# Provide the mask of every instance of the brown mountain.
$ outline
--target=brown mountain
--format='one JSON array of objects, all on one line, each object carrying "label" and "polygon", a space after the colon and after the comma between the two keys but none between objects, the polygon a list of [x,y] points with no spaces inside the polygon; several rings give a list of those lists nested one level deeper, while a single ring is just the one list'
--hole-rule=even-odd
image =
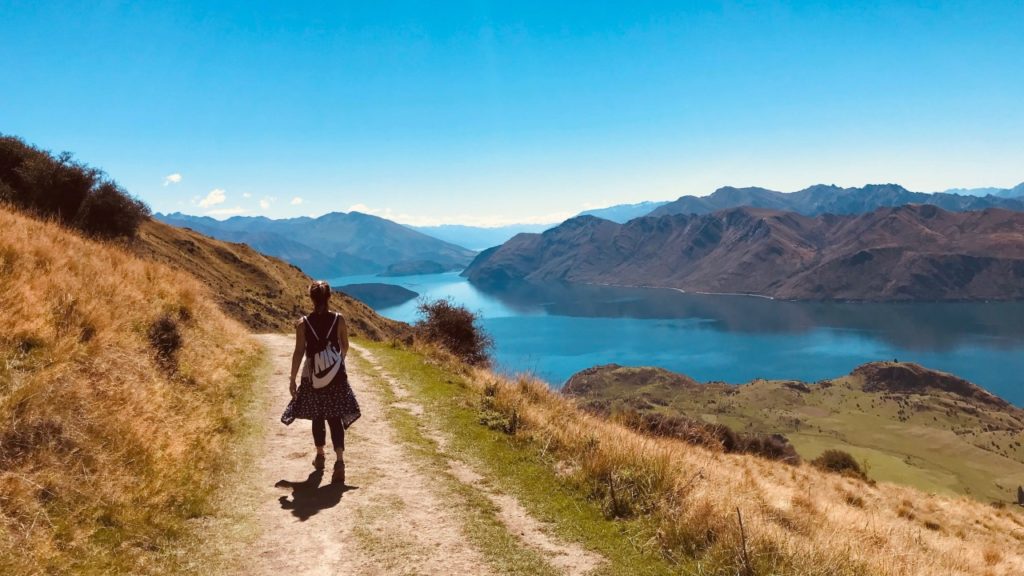
[{"label": "brown mountain", "polygon": [[1024,214],[1000,209],[955,213],[929,205],[908,205],[856,215],[838,216],[829,214],[813,217],[793,213],[743,207],[705,215],[681,214],[642,218],[619,224],[591,217],[577,217],[541,234],[520,234],[499,247],[481,253],[464,274],[476,283],[501,283],[511,281],[590,283],[670,287],[697,292],[754,294],[787,299],[822,300],[905,300],[1024,299]]}]

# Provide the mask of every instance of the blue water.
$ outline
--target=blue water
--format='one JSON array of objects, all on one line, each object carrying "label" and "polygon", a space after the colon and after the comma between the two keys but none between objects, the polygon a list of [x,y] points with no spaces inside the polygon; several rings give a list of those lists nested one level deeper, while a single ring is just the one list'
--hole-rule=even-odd
[{"label": "blue water", "polygon": [[[1024,303],[913,303],[869,304],[784,302],[752,297],[685,294],[675,290],[594,286],[518,285],[499,290],[477,288],[455,273],[391,278],[364,276],[333,279],[331,285],[370,282],[400,284],[427,298],[449,297],[481,315],[483,326],[495,339],[494,355],[499,371],[532,373],[559,387],[576,371],[599,364],[652,365],[680,372],[702,381],[746,382],[754,378],[790,378],[811,381],[844,375],[863,362],[896,358],[956,374],[988,389],[1019,406],[1024,405]],[[384,316],[412,323],[417,320],[416,300],[378,311]]]}]

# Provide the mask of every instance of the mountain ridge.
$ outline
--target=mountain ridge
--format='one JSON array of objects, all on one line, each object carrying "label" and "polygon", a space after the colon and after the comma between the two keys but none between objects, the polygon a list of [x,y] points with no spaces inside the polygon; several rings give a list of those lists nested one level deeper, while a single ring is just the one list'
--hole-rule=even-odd
[{"label": "mountain ridge", "polygon": [[635,218],[647,215],[664,205],[669,203],[669,201],[644,201],[639,203],[619,204],[610,206],[603,208],[591,209],[580,212],[577,216],[593,216],[619,223],[624,223]]},{"label": "mountain ridge", "polygon": [[521,234],[500,247],[481,253],[463,274],[476,284],[515,281],[589,283],[664,287],[696,292],[749,294],[796,300],[1007,300],[1024,298],[1024,214],[995,208],[979,212],[949,212],[927,204],[881,208],[868,214],[840,216],[829,214],[813,217],[758,208],[733,208],[710,214],[671,215],[635,219],[623,225],[589,216],[576,217],[540,235]]},{"label": "mountain ridge", "polygon": [[[672,214],[704,214],[735,207],[745,206],[790,211],[812,216],[828,213],[839,214],[852,214],[869,212],[880,208],[911,204],[932,204],[949,211],[975,211],[990,208],[1001,208],[1024,212],[1024,198],[964,195],[942,192],[930,193],[912,192],[897,184],[869,184],[859,188],[844,188],[834,185],[818,184],[793,192],[781,192],[759,187],[720,187],[708,196],[683,196],[652,211],[647,215],[656,217]],[[1011,190],[1019,190],[1024,197],[1024,183]]]},{"label": "mountain ridge", "polygon": [[325,278],[385,272],[392,265],[415,261],[435,262],[446,270],[462,269],[475,255],[474,251],[437,239],[389,220],[372,215],[354,212],[331,212],[315,218],[303,217],[275,220],[260,216],[235,216],[222,221],[205,216],[193,216],[180,213],[154,214],[155,219],[177,226],[189,228],[213,237],[234,242],[243,242],[268,255],[279,257],[296,265],[312,276]]}]

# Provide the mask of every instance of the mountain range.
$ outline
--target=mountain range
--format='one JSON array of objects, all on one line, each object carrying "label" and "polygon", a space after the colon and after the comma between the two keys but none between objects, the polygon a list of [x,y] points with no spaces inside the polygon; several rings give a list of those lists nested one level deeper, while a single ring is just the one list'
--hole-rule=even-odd
[{"label": "mountain range", "polygon": [[282,259],[298,267],[311,276],[323,278],[332,278],[350,275],[396,272],[414,273],[418,269],[426,267],[432,270],[460,270],[474,257],[475,252],[430,236],[383,218],[357,212],[332,212],[316,218],[305,217],[285,219],[237,216],[221,221],[213,218],[176,213],[155,215],[156,219],[175,226],[185,227],[221,240],[246,243],[259,251]]},{"label": "mountain range", "polygon": [[[819,184],[795,192],[785,193],[758,187],[737,188],[724,186],[708,196],[684,196],[650,211],[649,216],[662,216],[672,214],[706,214],[730,208],[745,206],[795,212],[806,215],[833,214],[856,214],[869,212],[878,208],[914,204],[931,204],[950,211],[972,211],[996,208],[1024,211],[1024,197],[980,196],[964,194],[912,192],[897,184],[873,184],[858,188],[844,188],[832,185]],[[1000,193],[1024,195],[1024,184]]]},{"label": "mountain range", "polygon": [[985,196],[990,195],[1005,198],[1013,198],[1024,197],[1024,182],[1012,188],[1002,188],[992,187],[972,188],[968,189],[962,188],[954,188],[945,190],[944,193],[951,194],[978,196]]},{"label": "mountain range", "polygon": [[675,214],[635,219],[623,225],[589,216],[577,217],[541,234],[520,234],[503,245],[482,252],[463,273],[474,283],[499,284],[520,280],[670,287],[695,292],[754,294],[791,300],[999,300],[1024,298],[1024,213],[998,209],[958,213],[927,205],[907,205],[855,215],[824,214],[816,217],[751,207],[733,208],[709,214]]}]

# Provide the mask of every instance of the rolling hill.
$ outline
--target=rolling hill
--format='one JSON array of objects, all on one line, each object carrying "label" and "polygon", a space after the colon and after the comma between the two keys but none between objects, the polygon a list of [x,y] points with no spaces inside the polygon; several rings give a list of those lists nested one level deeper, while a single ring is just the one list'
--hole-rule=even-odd
[{"label": "rolling hill", "polygon": [[297,266],[309,275],[326,279],[349,275],[380,273],[392,266],[413,262],[432,262],[446,270],[460,270],[471,260],[476,252],[440,240],[385,219],[357,212],[344,213],[334,212],[315,218],[306,217],[276,220],[262,217],[234,217],[221,221],[209,217],[193,216],[179,213],[154,215],[158,220],[175,226],[188,228],[212,237],[233,242],[243,242],[263,253],[281,258]]},{"label": "rolling hill", "polygon": [[707,196],[683,196],[650,212],[650,216],[660,216],[674,214],[705,214],[742,206],[794,212],[812,216],[823,214],[857,214],[870,212],[882,207],[893,207],[910,204],[931,204],[949,211],[976,211],[991,208],[1024,211],[1024,199],[993,196],[980,196],[964,194],[912,192],[896,184],[873,184],[858,188],[844,188],[832,185],[818,184],[796,192],[786,193],[755,187],[740,188],[724,187]]},{"label": "rolling hill", "polygon": [[499,247],[482,252],[464,273],[471,281],[482,284],[515,281],[589,283],[667,287],[696,292],[752,294],[785,299],[810,300],[1004,300],[1024,298],[1024,213],[993,209],[977,212],[949,212],[930,205],[907,205],[858,215],[807,217],[795,213],[743,207],[702,215],[671,215],[642,218],[619,224],[591,217],[578,217],[540,235],[521,234]]},{"label": "rolling hill", "polygon": [[606,365],[585,370],[573,376],[562,390],[590,409],[605,414],[628,411],[686,417],[702,422],[727,425],[734,430],[763,435],[784,434],[806,460],[813,459],[828,449],[841,449],[866,462],[872,478],[910,485],[926,491],[973,496],[985,502],[1014,500],[1017,486],[1024,483],[1024,411],[956,376],[908,363],[878,362],[859,366],[851,374],[816,383],[758,380],[737,386],[720,383],[699,384],[686,376],[658,368]]}]

